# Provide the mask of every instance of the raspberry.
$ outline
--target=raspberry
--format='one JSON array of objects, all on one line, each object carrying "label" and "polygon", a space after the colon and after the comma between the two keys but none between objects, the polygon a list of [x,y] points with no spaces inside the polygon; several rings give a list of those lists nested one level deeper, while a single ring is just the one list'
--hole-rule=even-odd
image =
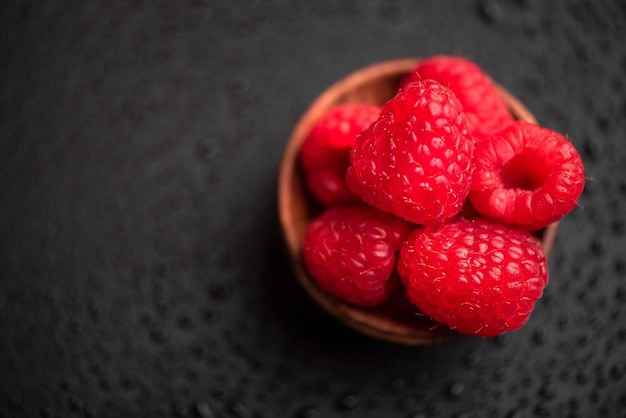
[{"label": "raspberry", "polygon": [[486,217],[504,223],[529,230],[537,230],[559,220],[573,209],[584,187],[584,167],[580,156],[570,141],[560,134],[550,129],[519,120],[500,132],[477,144],[474,157],[475,170],[473,174],[469,197],[475,209]]},{"label": "raspberry", "polygon": [[407,289],[408,297],[423,313],[461,333],[482,336],[494,336],[521,328],[527,321],[537,300],[541,296],[548,281],[548,272],[546,258],[540,241],[529,232],[481,220],[470,221],[462,219],[447,224],[416,229],[408,238],[401,250],[398,265],[399,274]]},{"label": "raspberry", "polygon": [[347,172],[347,185],[368,204],[401,217],[410,222],[424,224],[444,222],[454,216],[461,208],[469,190],[473,149],[473,140],[467,128],[467,119],[460,104],[453,93],[436,81],[426,80],[408,84],[383,106],[380,117],[358,136],[350,155],[351,164]]},{"label": "raspberry", "polygon": [[399,281],[395,272],[396,254],[409,232],[409,224],[389,214],[368,206],[362,205],[337,207],[328,209],[312,221],[307,230],[303,248],[304,261],[310,274],[321,287],[338,298],[356,305],[369,307],[381,304],[395,288]]},{"label": "raspberry", "polygon": [[345,172],[349,165],[349,151],[354,144],[357,134],[369,126],[378,116],[380,112],[380,107],[368,104],[345,104],[333,108],[314,125],[304,141],[300,153],[300,163],[308,188],[319,203],[328,206],[334,206],[359,202],[359,198],[347,187],[345,180]]},{"label": "raspberry", "polygon": [[479,65],[472,61],[461,57],[442,55],[436,55],[421,61],[412,73],[407,76],[402,83],[406,83],[417,80],[433,79],[441,83],[454,92],[461,103],[467,115],[471,132],[483,131],[493,132],[501,129],[514,120],[498,92],[492,80]]}]

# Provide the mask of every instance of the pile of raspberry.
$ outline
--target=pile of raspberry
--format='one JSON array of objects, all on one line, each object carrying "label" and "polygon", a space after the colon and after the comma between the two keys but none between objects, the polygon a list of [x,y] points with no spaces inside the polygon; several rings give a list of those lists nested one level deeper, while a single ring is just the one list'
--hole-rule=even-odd
[{"label": "pile of raspberry", "polygon": [[318,285],[338,299],[367,309],[385,302],[393,292],[402,291],[420,313],[461,333],[488,337],[516,330],[525,324],[548,282],[547,259],[537,233],[573,210],[584,187],[584,167],[579,154],[567,137],[546,127],[514,119],[489,76],[475,62],[463,57],[436,55],[421,61],[399,84],[397,94],[382,106],[361,103],[338,105],[315,124],[304,142],[298,159],[307,187],[324,210],[309,223],[302,252],[308,272]]}]

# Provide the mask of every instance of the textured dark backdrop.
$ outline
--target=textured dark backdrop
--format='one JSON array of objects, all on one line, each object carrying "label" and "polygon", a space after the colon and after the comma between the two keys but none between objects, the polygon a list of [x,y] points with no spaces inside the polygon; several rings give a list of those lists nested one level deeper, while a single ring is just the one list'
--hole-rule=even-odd
[{"label": "textured dark backdrop", "polygon": [[[626,417],[626,150],[626,6],[622,1],[302,1],[2,1],[0,13],[0,417],[456,417]],[[586,164],[589,181],[578,208],[563,221],[550,265],[551,282],[526,328],[496,339],[465,338],[448,345],[418,348],[391,345],[361,337],[330,319],[305,297],[289,270],[281,246],[275,201],[277,168],[291,127],[317,94],[335,80],[364,65],[390,58],[436,54],[461,53],[472,58],[527,104],[542,124],[570,135]]]}]

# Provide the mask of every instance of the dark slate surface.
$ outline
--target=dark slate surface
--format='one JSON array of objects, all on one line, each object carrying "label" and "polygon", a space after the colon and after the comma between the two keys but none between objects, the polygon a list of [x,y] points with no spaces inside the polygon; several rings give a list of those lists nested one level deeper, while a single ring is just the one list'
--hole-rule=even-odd
[{"label": "dark slate surface", "polygon": [[[262,1],[22,1],[2,1],[0,18],[0,417],[551,417],[624,417],[626,408],[626,150],[626,8],[622,1],[329,1],[302,2]],[[362,337],[334,322],[309,301],[295,282],[282,251],[275,202],[277,168],[291,127],[313,98],[330,83],[361,66],[389,58],[459,52],[472,58],[526,103],[542,124],[570,135],[584,159],[590,179],[577,209],[562,222],[550,267],[552,280],[526,328],[496,339],[464,338],[449,345],[418,348],[395,346]]]}]

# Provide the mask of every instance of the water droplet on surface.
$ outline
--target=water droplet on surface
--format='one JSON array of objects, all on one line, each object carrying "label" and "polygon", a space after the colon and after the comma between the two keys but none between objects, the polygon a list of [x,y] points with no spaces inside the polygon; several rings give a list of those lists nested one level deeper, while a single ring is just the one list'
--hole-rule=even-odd
[{"label": "water droplet on surface", "polygon": [[209,288],[209,294],[214,301],[223,302],[228,300],[231,295],[231,289],[228,284],[224,283],[214,283]]},{"label": "water droplet on surface", "polygon": [[83,324],[79,319],[73,318],[70,320],[69,327],[73,334],[77,334],[81,332],[83,328]]},{"label": "water droplet on surface", "polygon": [[[225,400],[228,394],[228,391],[223,387],[217,387],[212,390],[211,393],[215,398],[221,400]],[[227,381],[227,377],[221,374],[219,375],[218,376],[218,381],[223,381],[221,382]]]},{"label": "water droplet on surface", "polygon": [[211,324],[216,322],[218,318],[218,313],[214,310],[210,308],[206,308],[201,312],[201,316],[202,320],[206,323]]},{"label": "water droplet on surface", "polygon": [[195,149],[196,156],[202,161],[207,162],[214,161],[218,156],[218,149],[216,145],[217,141],[216,141],[211,138],[207,138],[198,142]]},{"label": "water droplet on surface", "polygon": [[156,326],[151,329],[150,334],[151,337],[153,341],[157,343],[161,343],[166,342],[169,338],[169,336],[165,328],[157,326]]},{"label": "water droplet on surface", "polygon": [[194,370],[187,370],[185,374],[186,378],[190,381],[193,382],[197,382],[200,377],[200,375],[198,371]]},{"label": "water droplet on surface", "polygon": [[409,397],[404,397],[398,401],[398,410],[401,411],[410,411],[414,409],[416,405],[415,401]]},{"label": "water droplet on surface", "polygon": [[72,390],[74,386],[70,380],[66,378],[63,378],[60,382],[60,388],[65,391],[70,391]]},{"label": "water droplet on surface", "polygon": [[230,404],[228,410],[232,413],[237,417],[241,418],[245,417],[247,413],[247,409],[245,405],[239,401],[235,401],[231,403]]},{"label": "water droplet on surface", "polygon": [[573,397],[568,401],[568,405],[571,410],[578,410],[580,407],[580,400],[577,398]]},{"label": "water droplet on surface", "polygon": [[200,402],[195,404],[195,411],[197,415],[201,418],[215,418],[215,413],[214,415],[213,411],[208,402]]},{"label": "water droplet on surface", "polygon": [[99,322],[102,318],[102,310],[97,304],[93,303],[90,303],[87,308],[90,319],[94,322]]},{"label": "water droplet on surface", "polygon": [[352,394],[348,394],[339,399],[338,406],[342,409],[347,409],[345,410],[357,408],[358,404],[359,406],[360,400],[357,396]]},{"label": "water droplet on surface", "polygon": [[480,17],[487,23],[495,23],[501,21],[504,17],[504,13],[502,8],[499,2],[494,0],[476,0],[476,7]]},{"label": "water droplet on surface", "polygon": [[604,253],[604,249],[602,243],[595,239],[591,241],[590,249],[591,253],[596,257],[600,257]]},{"label": "water droplet on surface", "polygon": [[94,363],[92,364],[91,364],[90,368],[93,374],[98,375],[100,375],[104,373],[104,367],[99,363]]},{"label": "water droplet on surface", "polygon": [[102,389],[107,390],[107,391],[112,389],[114,385],[114,377],[111,375],[106,373],[101,376],[101,377],[99,382]]},{"label": "water droplet on surface", "polygon": [[169,307],[166,302],[161,300],[156,302],[155,305],[156,310],[162,318],[166,317],[169,310]]},{"label": "water droplet on surface", "polygon": [[587,139],[583,144],[581,151],[586,160],[594,161],[598,160],[601,153],[599,149],[599,145],[590,140]]},{"label": "water droplet on surface", "polygon": [[542,404],[538,404],[534,409],[535,416],[542,417],[546,417],[550,416],[550,410],[546,405]]},{"label": "water droplet on surface", "polygon": [[97,412],[93,407],[89,406],[84,408],[84,414],[85,418],[96,418],[97,416]]},{"label": "water droplet on surface", "polygon": [[[55,415],[52,409],[48,407],[41,409],[41,414],[42,418],[54,418],[55,416]],[[2,416],[1,414],[0,416]]]},{"label": "water droplet on surface", "polygon": [[461,382],[455,382],[450,385],[448,394],[453,398],[458,398],[463,394],[464,390],[464,384]]},{"label": "water droplet on surface", "polygon": [[131,389],[134,384],[134,378],[128,375],[124,375],[123,377],[122,375],[120,382],[121,382],[121,386],[126,390]]},{"label": "water droplet on surface", "polygon": [[298,412],[296,416],[298,418],[321,418],[322,416],[321,414],[316,408],[312,407],[305,407]]},{"label": "water droplet on surface", "polygon": [[72,396],[70,399],[70,407],[74,410],[79,411],[83,409],[83,403],[81,399],[75,396]]},{"label": "water droplet on surface", "polygon": [[617,381],[621,379],[624,375],[626,370],[626,366],[624,365],[617,365],[615,364],[611,367],[610,372],[610,376],[612,380]]},{"label": "water droplet on surface", "polygon": [[600,131],[607,134],[611,127],[611,120],[605,116],[598,116],[597,119],[597,125]]},{"label": "water droplet on surface", "polygon": [[192,318],[189,316],[185,314],[180,314],[177,318],[178,325],[182,328],[185,329],[189,329],[192,327],[193,323]]},{"label": "water droplet on surface", "polygon": [[179,401],[174,403],[172,408],[174,413],[177,417],[186,417],[188,414],[188,408],[186,404],[182,402]]},{"label": "water droplet on surface", "polygon": [[502,334],[493,338],[493,339],[495,343],[498,347],[504,347],[508,345],[510,337],[508,334]]},{"label": "water droplet on surface", "polygon": [[536,330],[532,335],[532,342],[536,345],[542,345],[544,344],[546,339],[544,334],[542,331],[538,330]]},{"label": "water droplet on surface", "polygon": [[545,400],[550,400],[555,398],[556,397],[556,393],[553,388],[552,388],[548,386],[542,386],[539,390],[538,394],[539,394],[540,398],[544,399]]},{"label": "water droplet on surface", "polygon": [[194,358],[199,359],[203,358],[205,351],[205,350],[204,346],[200,343],[194,343],[191,347],[191,352]]},{"label": "water droplet on surface", "polygon": [[493,372],[492,379],[497,382],[502,382],[504,379],[504,372],[501,370],[496,370]]},{"label": "water droplet on surface", "polygon": [[465,359],[465,365],[470,369],[474,367],[479,364],[480,358],[480,357],[478,353],[474,351],[470,351],[466,356]]}]

